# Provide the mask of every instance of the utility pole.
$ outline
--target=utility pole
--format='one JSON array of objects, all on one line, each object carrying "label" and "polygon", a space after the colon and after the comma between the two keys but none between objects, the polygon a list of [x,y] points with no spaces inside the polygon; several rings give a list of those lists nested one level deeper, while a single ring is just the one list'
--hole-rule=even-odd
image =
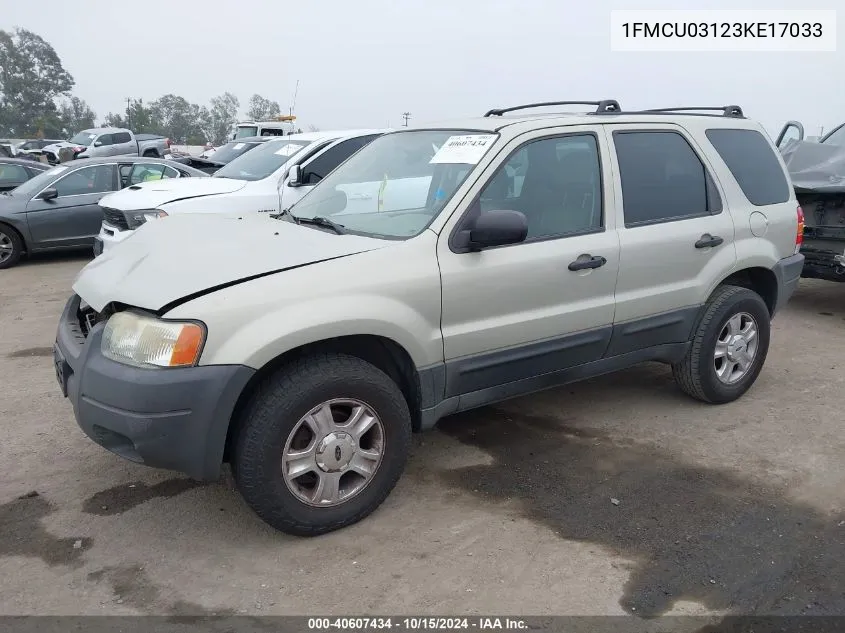
[{"label": "utility pole", "polygon": [[408,121],[411,117],[411,113],[409,112],[404,112],[403,114],[402,112],[402,117],[404,120],[404,126],[407,127],[408,125]]},{"label": "utility pole", "polygon": [[131,128],[131,109],[130,107],[131,99],[132,98],[128,97],[126,98],[127,106],[126,110],[127,116],[127,126],[130,130]]}]

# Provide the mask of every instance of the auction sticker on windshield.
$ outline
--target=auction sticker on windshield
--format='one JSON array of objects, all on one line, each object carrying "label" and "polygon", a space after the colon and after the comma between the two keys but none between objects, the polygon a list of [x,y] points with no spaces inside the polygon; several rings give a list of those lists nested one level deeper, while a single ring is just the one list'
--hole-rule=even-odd
[{"label": "auction sticker on windshield", "polygon": [[449,137],[431,159],[429,164],[477,164],[496,139],[496,135],[488,134],[484,135],[462,135]]},{"label": "auction sticker on windshield", "polygon": [[297,152],[300,148],[300,146],[295,144],[287,144],[275,151],[276,155],[286,156],[290,156]]}]

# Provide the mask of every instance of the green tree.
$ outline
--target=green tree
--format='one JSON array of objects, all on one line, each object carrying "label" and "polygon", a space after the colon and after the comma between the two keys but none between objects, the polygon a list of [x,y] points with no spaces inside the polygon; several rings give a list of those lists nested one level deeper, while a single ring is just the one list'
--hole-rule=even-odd
[{"label": "green tree", "polygon": [[224,143],[230,132],[232,127],[237,121],[237,114],[240,107],[240,103],[236,96],[226,91],[224,94],[211,98],[208,110],[204,128],[206,139],[211,142],[217,144]]},{"label": "green tree", "polygon": [[157,123],[159,133],[165,135],[178,144],[186,143],[187,138],[202,134],[201,108],[196,105],[192,104],[182,97],[172,94],[167,94],[150,103],[149,110],[151,119]]},{"label": "green tree", "polygon": [[65,137],[69,138],[81,130],[95,127],[96,114],[88,104],[83,100],[76,96],[71,96],[69,99],[59,104],[59,113],[58,117]]},{"label": "green tree", "polygon": [[127,128],[127,121],[121,114],[109,112],[104,118],[101,124],[101,127],[112,127]]},{"label": "green tree", "polygon": [[258,121],[269,120],[278,116],[281,114],[280,105],[275,101],[271,101],[258,94],[253,94],[249,102],[249,106],[246,114],[248,118],[254,121]]},{"label": "green tree", "polygon": [[61,95],[67,95],[74,86],[74,79],[64,68],[58,55],[51,45],[37,34],[25,29],[16,29],[11,33],[0,29],[0,129],[4,135],[22,137],[45,131],[37,125],[54,125],[58,118],[58,109],[54,100]]}]

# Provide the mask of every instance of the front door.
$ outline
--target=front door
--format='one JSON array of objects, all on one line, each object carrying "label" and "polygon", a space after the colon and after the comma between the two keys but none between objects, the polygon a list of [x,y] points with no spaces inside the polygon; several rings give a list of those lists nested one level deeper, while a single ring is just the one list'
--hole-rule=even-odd
[{"label": "front door", "polygon": [[93,237],[98,234],[104,216],[98,204],[104,194],[117,190],[117,176],[114,164],[88,166],[76,169],[60,178],[52,186],[58,191],[58,197],[51,200],[31,199],[27,206],[27,219],[35,249],[89,246],[93,243]]},{"label": "front door", "polygon": [[700,305],[706,300],[714,280],[723,279],[733,270],[736,261],[735,230],[730,212],[723,204],[724,197],[712,175],[713,170],[694,140],[681,128],[669,124],[614,125],[606,135],[612,147],[612,170],[620,176],[615,198],[621,202],[617,210],[617,222],[621,252],[618,282],[616,286],[616,310],[614,338],[608,354],[620,354],[655,345],[687,341]]},{"label": "front door", "polygon": [[[546,387],[557,382],[555,372],[602,358],[610,338],[614,314],[614,292],[619,266],[619,251],[607,147],[599,128],[579,126],[533,132],[514,139],[482,178],[485,183],[457,224],[448,223],[439,236],[438,251],[442,283],[442,330],[447,371],[446,397],[478,392],[469,398],[476,404],[491,400],[501,387],[510,396],[521,390],[516,380],[547,379]],[[520,210],[528,220],[528,238],[522,243],[475,252],[464,252],[449,243],[449,236],[469,225],[473,218],[490,210]]]}]

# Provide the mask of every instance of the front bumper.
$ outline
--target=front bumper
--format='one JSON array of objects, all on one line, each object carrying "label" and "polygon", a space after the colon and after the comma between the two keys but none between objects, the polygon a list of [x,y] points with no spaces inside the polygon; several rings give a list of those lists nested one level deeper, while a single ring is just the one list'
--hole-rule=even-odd
[{"label": "front bumper", "polygon": [[201,481],[215,480],[219,475],[229,423],[237,400],[254,372],[252,368],[236,365],[221,365],[171,369],[141,369],[111,361],[102,355],[100,345],[105,323],[94,324],[87,336],[79,318],[80,298],[75,295],[67,303],[60,320],[54,350],[56,374],[63,392],[72,404],[75,417],[81,429],[97,444],[126,459],[153,467],[175,470]]},{"label": "front bumper", "polygon": [[772,316],[780,310],[789,300],[798,286],[804,265],[805,259],[803,254],[799,253],[780,260],[773,268],[777,281],[778,288],[776,305],[775,305]]},{"label": "front bumper", "polygon": [[123,230],[106,222],[103,222],[99,233],[95,239],[98,245],[95,251],[95,256],[103,253],[132,235],[135,232],[131,230]]}]

